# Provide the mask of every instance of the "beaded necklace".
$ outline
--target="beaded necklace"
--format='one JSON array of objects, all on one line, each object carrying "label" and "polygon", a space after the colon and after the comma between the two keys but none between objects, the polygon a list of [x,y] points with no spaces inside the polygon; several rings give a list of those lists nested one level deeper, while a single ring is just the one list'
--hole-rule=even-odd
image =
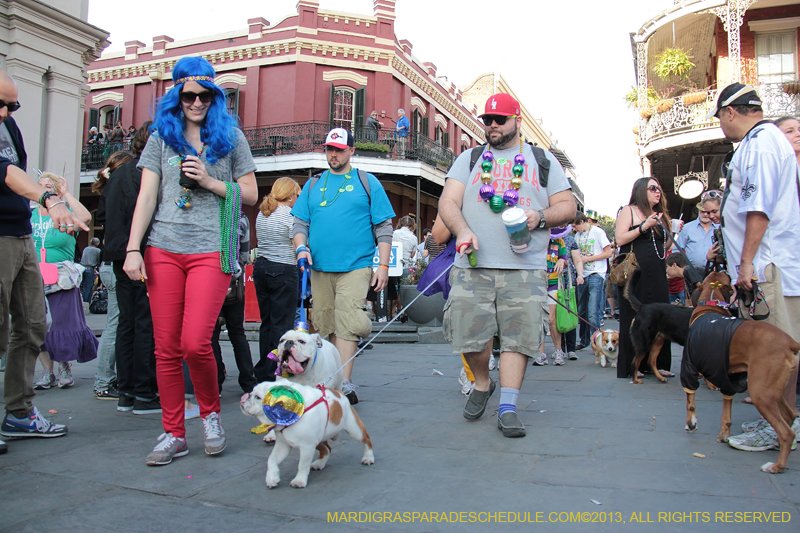
[{"label": "beaded necklace", "polygon": [[[521,177],[524,172],[525,157],[522,155],[524,143],[520,137],[520,153],[514,157],[514,164],[512,168],[512,172],[514,176],[510,181],[511,187],[501,196],[496,193],[494,187],[490,184],[492,180],[492,172],[494,164],[494,155],[490,150],[486,149],[482,155],[483,160],[481,164],[481,180],[484,184],[480,189],[479,193],[480,197],[483,201],[489,202],[491,210],[496,213],[502,212],[506,205],[515,206],[519,200],[519,191],[522,181]],[[496,162],[500,165],[504,165],[507,162],[503,157]]]},{"label": "beaded necklace", "polygon": [[226,196],[220,201],[220,258],[221,268],[224,273],[233,274],[238,270],[239,238],[239,225],[241,217],[241,189],[238,183],[225,182],[226,192]]},{"label": "beaded necklace", "polygon": [[[190,189],[183,187],[184,194],[178,198],[177,197],[174,201],[177,207],[181,209],[186,209],[191,207],[190,196]],[[198,159],[201,157],[205,147],[205,143],[201,143],[201,148],[197,154]],[[181,155],[180,164],[181,166],[186,159],[185,156]]]},{"label": "beaded necklace", "polygon": [[347,182],[351,177],[352,165],[344,176],[344,180],[333,199],[329,203],[325,198],[325,193],[327,189],[327,181],[330,171],[326,171],[323,186],[320,190],[322,193],[322,201],[319,205],[322,207],[330,206],[337,200],[341,193],[345,191]]},{"label": "beaded necklace", "polygon": [[666,232],[662,232],[664,236],[663,239],[663,245],[662,249],[663,251],[663,255],[659,255],[655,239],[655,229],[651,227],[651,238],[654,248],[656,255],[660,260],[664,260],[667,254],[666,247],[667,238],[666,236]]}]

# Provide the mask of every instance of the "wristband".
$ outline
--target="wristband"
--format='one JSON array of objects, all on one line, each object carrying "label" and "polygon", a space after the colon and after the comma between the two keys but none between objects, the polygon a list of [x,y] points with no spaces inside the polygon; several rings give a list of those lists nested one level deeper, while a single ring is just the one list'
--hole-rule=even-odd
[{"label": "wristband", "polygon": [[298,255],[302,252],[309,252],[308,248],[304,245],[300,245],[296,250],[296,255]]},{"label": "wristband", "polygon": [[63,200],[61,200],[54,202],[49,208],[47,207],[44,208],[48,210],[55,206],[61,204],[65,204],[67,203]]},{"label": "wristband", "polygon": [[382,268],[388,270],[389,270],[389,266],[384,264],[379,264],[378,268]]},{"label": "wristband", "polygon": [[141,254],[140,250],[126,250],[126,255],[130,253],[139,253]]},{"label": "wristband", "polygon": [[644,234],[643,224],[642,226],[640,223],[639,228],[639,232],[640,234]]}]

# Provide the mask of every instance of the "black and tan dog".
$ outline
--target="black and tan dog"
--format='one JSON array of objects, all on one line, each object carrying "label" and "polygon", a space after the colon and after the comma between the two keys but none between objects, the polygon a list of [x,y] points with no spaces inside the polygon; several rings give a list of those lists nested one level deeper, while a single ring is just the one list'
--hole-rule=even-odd
[{"label": "black and tan dog", "polygon": [[699,372],[721,389],[724,401],[720,432],[717,438],[718,442],[727,442],[730,435],[732,400],[734,394],[748,390],[755,406],[777,433],[781,445],[777,463],[765,463],[760,470],[770,473],[780,473],[784,470],[795,436],[791,426],[794,420],[794,410],[783,397],[783,392],[793,368],[798,364],[799,344],[778,328],[766,323],[732,317],[724,305],[720,305],[721,295],[732,292],[731,279],[725,272],[713,272],[704,280],[698,304],[691,316],[689,336],[685,345],[681,369],[681,383],[687,395],[686,403],[687,407],[686,431],[693,432],[698,428],[695,399]]},{"label": "black and tan dog", "polygon": [[644,383],[638,376],[638,369],[640,364],[646,357],[654,376],[661,382],[667,382],[667,378],[663,377],[657,369],[656,360],[665,342],[675,342],[684,347],[689,331],[689,325],[693,309],[666,303],[660,303],[642,304],[635,296],[635,287],[641,275],[641,269],[636,269],[625,287],[624,296],[637,313],[629,328],[630,338],[634,351],[631,373],[634,383],[639,384]]}]

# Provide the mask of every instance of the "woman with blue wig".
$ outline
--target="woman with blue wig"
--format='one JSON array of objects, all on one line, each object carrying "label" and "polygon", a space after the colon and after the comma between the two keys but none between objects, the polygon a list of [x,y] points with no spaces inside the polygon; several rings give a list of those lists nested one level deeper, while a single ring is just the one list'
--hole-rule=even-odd
[{"label": "woman with blue wig", "polygon": [[[216,364],[211,347],[212,334],[232,276],[238,264],[238,229],[242,203],[253,206],[258,198],[254,162],[246,140],[233,118],[226,113],[225,94],[214,82],[215,71],[208,61],[199,57],[185,57],[176,62],[172,72],[173,86],[158,103],[151,136],[137,165],[142,169],[141,187],[132,223],[124,270],[131,279],[145,283],[150,299],[156,349],[156,368],[164,432],[145,462],[150,466],[165,465],[189,452],[185,437],[183,360],[187,361],[204,425],[206,454],[215,455],[224,451],[226,440],[219,416],[220,406]],[[153,220],[144,257],[140,251],[141,240]]]}]

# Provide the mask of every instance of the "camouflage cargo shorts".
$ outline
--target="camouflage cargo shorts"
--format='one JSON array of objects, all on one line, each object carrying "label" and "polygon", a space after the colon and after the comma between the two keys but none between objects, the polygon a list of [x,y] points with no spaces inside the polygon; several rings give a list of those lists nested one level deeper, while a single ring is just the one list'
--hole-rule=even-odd
[{"label": "camouflage cargo shorts", "polygon": [[537,356],[539,344],[543,341],[543,321],[549,312],[546,293],[546,270],[511,270],[453,267],[449,276],[451,291],[445,307],[443,330],[445,338],[455,351],[463,353],[481,352],[494,335],[499,333],[501,351],[519,352],[529,357]]}]

